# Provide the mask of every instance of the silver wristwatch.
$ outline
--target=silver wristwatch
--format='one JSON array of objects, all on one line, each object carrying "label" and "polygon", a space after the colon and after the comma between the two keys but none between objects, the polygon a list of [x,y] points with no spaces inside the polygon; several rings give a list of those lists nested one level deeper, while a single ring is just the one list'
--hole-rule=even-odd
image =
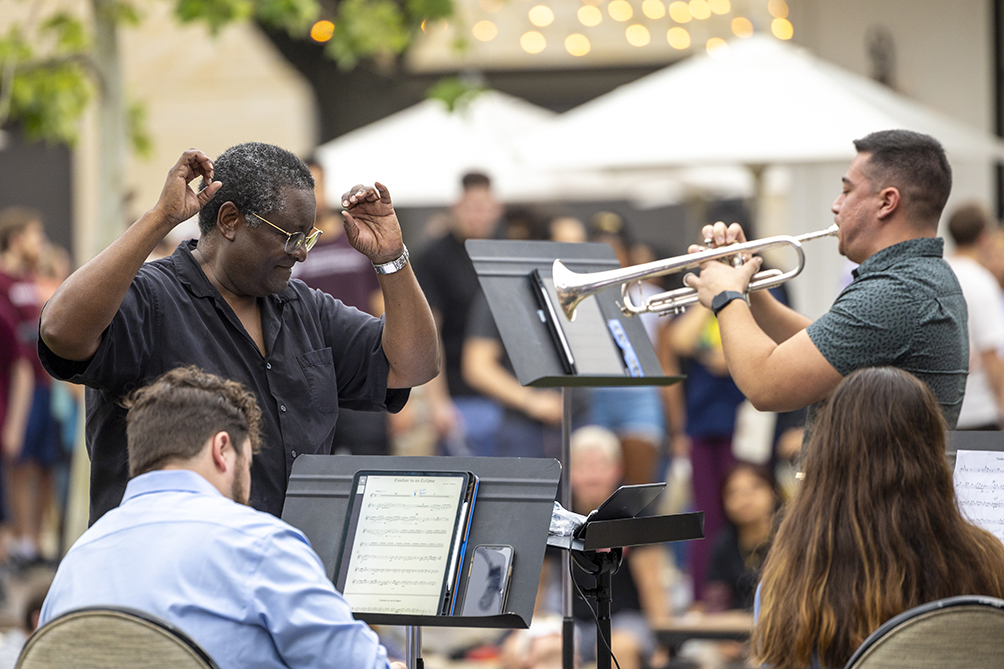
[{"label": "silver wristwatch", "polygon": [[387,263],[377,264],[372,264],[377,274],[384,275],[392,274],[398,272],[408,264],[409,260],[409,253],[407,247],[403,246],[403,253],[396,259]]}]

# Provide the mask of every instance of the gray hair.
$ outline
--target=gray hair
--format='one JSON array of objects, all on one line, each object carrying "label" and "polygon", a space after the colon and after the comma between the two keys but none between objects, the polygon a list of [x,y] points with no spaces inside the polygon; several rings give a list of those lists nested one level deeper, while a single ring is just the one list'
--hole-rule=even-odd
[{"label": "gray hair", "polygon": [[570,435],[570,455],[574,458],[576,454],[596,451],[607,457],[612,464],[617,465],[621,463],[623,458],[621,443],[617,435],[609,429],[596,425],[587,425],[577,429]]},{"label": "gray hair", "polygon": [[[297,156],[277,146],[256,142],[249,142],[231,147],[221,154],[214,162],[214,180],[222,182],[222,186],[213,199],[202,208],[199,215],[199,227],[203,235],[210,233],[215,227],[220,208],[226,202],[232,202],[242,214],[255,213],[264,214],[281,210],[286,206],[282,188],[288,187],[299,190],[314,190],[314,180],[308,168]],[[260,224],[256,218],[250,217],[247,222],[254,228]]]}]

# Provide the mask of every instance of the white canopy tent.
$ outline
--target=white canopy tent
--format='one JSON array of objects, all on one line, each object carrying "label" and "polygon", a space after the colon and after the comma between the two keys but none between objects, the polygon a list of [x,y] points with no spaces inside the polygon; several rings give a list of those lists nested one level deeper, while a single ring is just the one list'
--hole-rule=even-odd
[{"label": "white canopy tent", "polygon": [[[559,116],[520,143],[520,153],[528,162],[563,174],[581,170],[600,170],[616,176],[698,166],[745,165],[756,178],[754,196],[761,214],[768,210],[762,184],[765,165],[789,166],[790,195],[772,203],[773,214],[759,221],[756,237],[782,233],[799,234],[827,227],[832,221],[830,206],[840,187],[840,175],[854,155],[853,140],[882,129],[905,128],[932,135],[942,142],[958,174],[968,168],[955,191],[966,197],[982,192],[976,185],[993,160],[1004,159],[1004,142],[991,135],[971,128],[875,82],[824,61],[804,49],[762,34],[743,40],[733,40],[725,52],[699,55],[627,84]],[[823,313],[839,289],[846,267],[832,244],[822,241],[806,246],[807,270],[792,286],[798,306],[811,317]]]},{"label": "white canopy tent", "polygon": [[742,196],[750,194],[753,182],[739,169],[694,170],[671,174],[664,171],[652,174],[640,173],[612,177],[592,170],[565,174],[542,168],[536,159],[519,155],[516,147],[521,139],[548,126],[556,114],[520,99],[495,91],[488,91],[477,96],[468,106],[451,113],[440,101],[428,100],[337,138],[318,148],[317,155],[325,169],[329,200],[333,202],[352,184],[379,181],[388,186],[396,206],[443,206],[453,203],[459,194],[461,176],[474,169],[489,174],[498,197],[504,201],[604,200],[620,198],[661,203],[678,200],[689,190],[700,190],[722,196]]},{"label": "white canopy tent", "polygon": [[952,157],[1004,159],[1004,141],[968,127],[864,77],[848,72],[792,45],[761,34],[745,40],[735,40],[716,57],[701,54],[619,88],[562,115],[521,142],[521,154],[536,164],[560,170],[598,169],[633,170],[712,164],[742,164],[749,165],[815,163],[851,160],[854,154],[852,140],[882,129],[905,128],[936,136]]}]

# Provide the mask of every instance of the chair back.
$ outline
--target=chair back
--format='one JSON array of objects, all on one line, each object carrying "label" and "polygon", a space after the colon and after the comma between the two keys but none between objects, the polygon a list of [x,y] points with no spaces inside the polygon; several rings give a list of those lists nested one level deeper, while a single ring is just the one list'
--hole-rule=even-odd
[{"label": "chair back", "polygon": [[18,659],[16,669],[217,669],[217,665],[199,645],[178,628],[149,614],[128,608],[108,607],[95,607],[70,611],[52,620],[37,630],[27,641]]},{"label": "chair back", "polygon": [[914,669],[1004,669],[1004,600],[980,596],[958,596],[927,603],[904,612],[889,620],[871,634],[855,652],[844,669],[899,669],[907,667]]}]

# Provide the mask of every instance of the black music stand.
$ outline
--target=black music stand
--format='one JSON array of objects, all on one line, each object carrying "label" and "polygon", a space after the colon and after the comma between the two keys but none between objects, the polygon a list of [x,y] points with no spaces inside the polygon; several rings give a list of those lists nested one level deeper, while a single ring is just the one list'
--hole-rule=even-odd
[{"label": "black music stand", "polygon": [[344,456],[303,455],[294,462],[287,490],[282,519],[304,532],[324,564],[328,577],[333,578],[342,542],[342,533],[354,476],[358,471],[371,470],[402,471],[469,471],[479,476],[479,489],[468,540],[468,550],[461,565],[460,597],[465,594],[473,548],[480,544],[508,544],[514,547],[513,566],[505,612],[496,616],[410,616],[359,612],[356,617],[371,624],[402,625],[408,627],[408,659],[410,669],[422,669],[420,626],[503,628],[528,628],[532,616],[554,501],[560,476],[560,464],[553,459],[458,457]]},{"label": "black music stand", "polygon": [[596,606],[591,608],[596,614],[598,626],[597,651],[597,669],[611,669],[611,652],[599,642],[604,639],[609,643],[611,631],[612,576],[620,567],[624,547],[704,538],[704,512],[699,512],[661,516],[642,516],[642,512],[665,489],[665,483],[623,486],[617,490],[593,512],[571,537],[549,537],[547,544],[569,550],[572,559],[580,569],[596,578],[595,588],[583,589],[583,596],[595,600]]},{"label": "black music stand", "polygon": [[1004,431],[964,431],[946,431],[946,455],[950,468],[954,471],[956,463],[957,452],[961,450],[984,451],[997,451],[1004,452]]},{"label": "black music stand", "polygon": [[[574,387],[669,385],[683,380],[683,376],[665,376],[639,319],[625,317],[617,303],[619,290],[607,288],[579,304],[577,321],[570,322],[553,299],[556,320],[540,305],[534,272],[545,280],[550,280],[553,261],[559,258],[570,269],[577,272],[590,272],[620,268],[612,247],[601,243],[569,243],[533,241],[469,240],[465,244],[507,353],[520,383],[526,386],[562,388],[563,406],[561,467],[569,463],[569,439],[571,427],[571,395],[568,389]],[[572,616],[571,552],[566,550],[563,555],[562,585],[563,633],[563,667],[571,669],[574,659],[574,623]],[[612,320],[629,341],[643,376],[632,376],[628,371],[629,364],[611,335],[605,334]],[[571,370],[552,332],[555,320],[566,334],[575,363]],[[562,506],[570,508],[570,488],[567,482],[562,488]]]}]

